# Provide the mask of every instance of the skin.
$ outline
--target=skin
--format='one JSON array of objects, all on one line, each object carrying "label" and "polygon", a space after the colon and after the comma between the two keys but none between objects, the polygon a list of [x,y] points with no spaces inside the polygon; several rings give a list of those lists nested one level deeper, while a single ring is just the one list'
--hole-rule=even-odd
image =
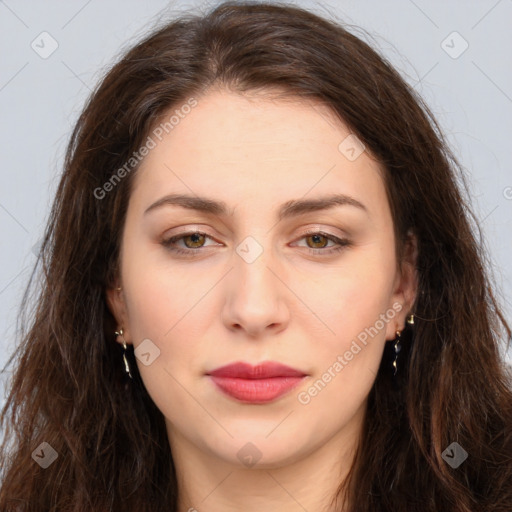
[{"label": "skin", "polygon": [[[393,223],[380,166],[366,151],[352,162],[337,148],[351,131],[325,107],[316,103],[212,90],[148,153],[134,179],[122,240],[119,281],[107,294],[110,308],[124,332],[124,339],[136,347],[148,338],[161,352],[148,367],[136,359],[145,387],[166,419],[168,436],[178,474],[180,511],[330,511],[329,502],[349,468],[362,426],[368,396],[375,379],[386,340],[394,340],[396,330],[402,330],[416,293],[415,242],[413,238],[401,271],[396,259]],[[269,404],[244,404],[220,392],[205,372],[235,361],[277,361],[308,373],[308,377],[292,391]],[[335,192],[346,194],[363,203],[368,211],[345,205],[277,221],[278,206],[292,199],[314,199]],[[305,405],[298,400],[350,347],[359,334],[392,309],[395,313],[353,358]],[[173,192],[209,197],[226,203],[233,216],[219,216],[167,205],[144,212],[152,203]],[[206,238],[184,237],[174,245],[191,252],[191,257],[178,256],[160,242],[164,239],[196,230],[208,233]],[[255,239],[264,251],[251,264],[235,251],[247,236]],[[336,242],[303,234],[308,228],[351,241],[338,252],[323,256]],[[262,456],[254,467],[245,466],[237,455],[250,441]]]}]

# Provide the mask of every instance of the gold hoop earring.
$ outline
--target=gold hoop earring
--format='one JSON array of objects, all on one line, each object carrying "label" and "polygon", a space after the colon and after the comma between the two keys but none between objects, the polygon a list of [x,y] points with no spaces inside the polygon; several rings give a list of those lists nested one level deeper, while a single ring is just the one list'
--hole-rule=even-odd
[{"label": "gold hoop earring", "polygon": [[407,322],[410,325],[414,325],[414,314],[412,314],[408,317]]},{"label": "gold hoop earring", "polygon": [[120,328],[119,331],[115,331],[116,335],[121,337],[123,342],[123,346],[124,350],[123,355],[123,359],[125,368],[125,372],[128,374],[131,379],[133,379],[130,369],[130,367],[126,356],[127,346],[123,336],[124,332],[122,328]]}]

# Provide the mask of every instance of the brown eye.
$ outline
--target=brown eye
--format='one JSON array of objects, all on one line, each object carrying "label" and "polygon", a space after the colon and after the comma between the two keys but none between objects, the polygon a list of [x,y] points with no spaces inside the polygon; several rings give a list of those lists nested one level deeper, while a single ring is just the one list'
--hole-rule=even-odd
[{"label": "brown eye", "polygon": [[[327,237],[321,234],[314,234],[305,237],[306,240],[312,240],[314,245],[311,248],[315,249],[322,248],[326,247],[329,240]],[[322,242],[322,238],[323,239],[325,243]]]},{"label": "brown eye", "polygon": [[[306,243],[305,249],[313,255],[332,255],[352,245],[352,243],[347,239],[342,239],[330,234],[322,232],[315,231],[313,232],[305,232],[300,239]],[[330,242],[332,242],[331,246],[326,245]]]},{"label": "brown eye", "polygon": [[[186,235],[182,237],[183,240],[186,247],[191,248],[191,249],[201,247],[204,242],[206,237],[204,234],[200,233],[195,233],[187,235]],[[192,240],[191,245],[187,244],[187,239],[191,239]]]},{"label": "brown eye", "polygon": [[205,233],[199,232],[190,232],[188,233],[184,233],[161,241],[161,244],[169,250],[180,255],[193,255],[199,253],[201,249],[208,247],[209,246],[204,245],[207,239],[214,240]]}]

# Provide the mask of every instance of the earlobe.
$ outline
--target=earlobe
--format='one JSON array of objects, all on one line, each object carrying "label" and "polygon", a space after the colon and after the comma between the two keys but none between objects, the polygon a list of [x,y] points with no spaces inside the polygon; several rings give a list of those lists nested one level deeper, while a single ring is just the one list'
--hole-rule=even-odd
[{"label": "earlobe", "polygon": [[405,243],[403,258],[398,270],[395,285],[392,304],[399,303],[401,307],[399,314],[395,318],[395,324],[389,325],[386,339],[394,339],[396,330],[402,330],[405,326],[406,319],[413,313],[412,309],[416,299],[418,287],[418,274],[416,266],[418,253],[417,244],[417,239],[411,230],[407,235],[408,237]]},{"label": "earlobe", "polygon": [[106,299],[108,307],[114,318],[119,328],[123,328],[126,334],[127,328],[126,326],[127,320],[126,308],[123,295],[123,291],[121,287],[115,286],[117,287],[107,288],[106,291]]}]

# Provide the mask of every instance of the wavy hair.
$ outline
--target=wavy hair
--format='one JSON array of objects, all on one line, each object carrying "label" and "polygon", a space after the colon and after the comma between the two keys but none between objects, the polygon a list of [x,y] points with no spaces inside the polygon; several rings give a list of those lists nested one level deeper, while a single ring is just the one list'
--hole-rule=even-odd
[{"label": "wavy hair", "polygon": [[[69,140],[63,172],[44,236],[41,253],[24,296],[24,320],[15,357],[16,366],[0,421],[6,432],[1,451],[2,485],[0,492],[0,511],[62,512],[177,511],[177,479],[163,417],[143,386],[130,345],[128,354],[135,380],[128,383],[122,367],[122,348],[115,340],[115,322],[108,308],[105,293],[118,271],[120,240],[136,166],[114,185],[111,178],[143,144],[152,128],[169,109],[218,86],[234,92],[261,91],[280,97],[311,99],[327,105],[364,143],[369,154],[382,165],[397,241],[397,257],[400,262],[410,228],[418,238],[418,294],[414,305],[415,323],[404,330],[401,371],[394,380],[389,370],[390,344],[386,345],[381,366],[371,389],[363,431],[350,472],[331,502],[336,511],[349,502],[352,512],[510,512],[512,508],[512,390],[499,345],[512,334],[493,292],[486,253],[478,225],[468,203],[466,178],[428,107],[392,66],[370,46],[340,23],[286,3],[248,3],[236,1],[221,4],[200,15],[187,13],[155,29],[124,54],[103,77],[85,105]],[[441,454],[454,441],[468,452],[468,459],[455,470],[446,463]],[[42,470],[31,454],[44,441],[58,453],[57,462]],[[96,192],[109,182],[114,190],[100,198]],[[32,292],[36,300],[27,313]]]}]

